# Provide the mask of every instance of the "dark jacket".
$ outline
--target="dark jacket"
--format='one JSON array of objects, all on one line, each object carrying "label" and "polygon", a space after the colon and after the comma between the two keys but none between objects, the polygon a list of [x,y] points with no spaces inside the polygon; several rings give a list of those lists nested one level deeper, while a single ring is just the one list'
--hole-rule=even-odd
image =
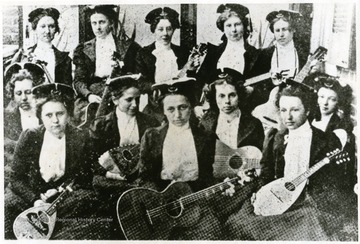
[{"label": "dark jacket", "polygon": [[[343,185],[346,180],[346,176],[344,173],[345,167],[345,163],[339,165],[334,162],[330,162],[310,177],[305,191],[315,200],[319,209],[326,211],[335,211],[341,209],[341,204],[344,200],[343,191],[344,193]],[[261,185],[265,184],[273,180],[284,176],[284,172],[285,162],[284,157],[286,146],[284,142],[284,136],[289,133],[286,131],[278,132],[275,128],[269,131],[264,143],[263,157],[261,161],[262,167],[260,177]],[[312,127],[313,132],[310,151],[310,167],[314,165],[326,156],[326,153],[330,152],[337,148],[341,148],[341,145],[337,137],[332,133],[325,133],[316,128]]]},{"label": "dark jacket", "polygon": [[[197,80],[203,85],[208,84],[215,80],[217,78],[216,73],[217,68],[217,64],[221,56],[225,50],[227,44],[227,40],[225,39],[220,45],[216,46],[212,44],[208,43],[207,53],[205,59],[196,75]],[[243,74],[245,78],[249,78],[266,72],[261,72],[262,67],[254,66],[257,59],[259,52],[256,48],[245,42],[244,46],[246,50],[244,54],[245,65]]]},{"label": "dark jacket", "polygon": [[[136,57],[136,61],[135,72],[140,73],[146,78],[142,85],[142,91],[146,93],[151,92],[151,85],[155,84],[155,75],[156,65],[155,67],[156,61],[156,57],[152,53],[155,49],[155,42],[151,44],[140,49]],[[178,69],[181,70],[187,61],[188,56],[188,52],[179,46],[171,44],[171,48],[177,58]]]},{"label": "dark jacket", "polygon": [[[116,114],[114,110],[113,112],[95,119],[89,129],[90,135],[90,145],[92,152],[92,161],[95,165],[95,173],[101,175],[105,175],[106,170],[101,167],[98,163],[98,158],[105,152],[111,149],[118,147],[119,145],[121,135],[119,133]],[[138,112],[136,116],[136,119],[138,127],[139,136],[140,140],[148,128],[155,127],[159,126],[160,124],[156,119],[151,116]]]},{"label": "dark jacket", "polygon": [[18,140],[20,135],[22,131],[21,119],[21,115],[19,109],[19,107],[15,105],[15,102],[11,101],[4,111],[4,129],[5,149],[8,145],[12,150],[13,153],[16,141]]},{"label": "dark jacket", "polygon": [[21,135],[15,149],[14,160],[12,164],[13,174],[10,179],[10,187],[13,192],[21,197],[27,202],[31,203],[40,198],[40,193],[44,193],[49,189],[56,188],[64,182],[68,182],[69,180],[76,179],[75,184],[79,187],[86,187],[90,186],[89,178],[91,178],[89,167],[84,160],[86,139],[86,133],[68,125],[66,131],[66,159],[65,174],[58,180],[54,182],[45,182],[41,176],[39,164],[39,159],[43,142],[45,130],[45,127],[42,125],[34,129],[25,130]]},{"label": "dark jacket", "polygon": [[[79,95],[86,98],[90,94],[95,93],[89,86],[93,84],[99,82],[99,80],[95,79],[96,59],[96,38],[78,45],[74,51],[73,61],[75,65],[75,69],[74,86]],[[124,65],[121,69],[121,75],[129,73],[133,73],[135,70],[135,58],[138,51],[141,48],[139,44],[131,40],[121,41],[114,38],[116,47],[116,51],[120,56],[120,60],[124,61]]]},{"label": "dark jacket", "polygon": [[[264,131],[262,125],[260,121],[249,114],[245,113],[241,113],[240,121],[238,129],[238,137],[237,135],[238,148],[245,146],[254,146],[261,150],[262,150],[263,146],[264,136]],[[209,110],[203,117],[200,122],[200,126],[204,127],[205,130],[209,132],[216,133],[217,124],[219,113],[218,111]]]},{"label": "dark jacket", "polygon": [[[70,52],[65,52],[59,51],[56,47],[52,46],[54,50],[55,58],[55,75],[54,82],[59,83],[63,83],[72,86],[72,80],[73,82],[72,75],[72,61],[70,57],[68,56]],[[34,46],[29,48],[28,50],[33,53],[37,46],[38,45],[34,45]]]},{"label": "dark jacket", "polygon": [[[168,130],[169,125],[167,123],[157,128],[151,128],[145,132],[141,142],[140,153],[140,177],[142,184],[152,184],[158,190],[163,190],[171,182],[168,180],[162,180],[161,175],[163,159],[162,153],[164,141]],[[199,166],[199,176],[198,180],[192,182],[188,182],[193,190],[193,191],[197,191],[213,184],[214,183],[213,174],[212,175],[213,170],[212,165],[214,161],[215,145],[215,138],[195,126],[190,125],[195,144]]]}]

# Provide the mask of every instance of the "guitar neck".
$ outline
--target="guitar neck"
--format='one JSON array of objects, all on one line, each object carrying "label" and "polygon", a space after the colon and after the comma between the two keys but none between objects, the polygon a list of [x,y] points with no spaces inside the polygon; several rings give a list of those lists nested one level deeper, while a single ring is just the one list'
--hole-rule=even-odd
[{"label": "guitar neck", "polygon": [[185,204],[189,204],[198,201],[202,199],[207,198],[220,192],[222,192],[230,187],[228,183],[232,183],[234,184],[240,179],[237,177],[235,177],[226,182],[223,182],[210,187],[194,193],[183,197],[180,200]]},{"label": "guitar neck", "polygon": [[271,78],[271,76],[270,72],[266,73],[265,73],[261,75],[254,77],[251,78],[246,80],[246,83],[245,81],[244,86],[248,86],[253,85],[262,81],[266,79]]},{"label": "guitar neck", "polygon": [[309,72],[311,68],[310,66],[312,61],[314,60],[312,59],[310,59],[296,76],[295,75],[294,81],[299,82],[297,83],[302,83],[303,81],[309,73]]},{"label": "guitar neck", "polygon": [[194,59],[195,58],[191,57],[186,64],[185,64],[176,77],[176,78],[180,78],[186,76],[187,71],[189,70],[191,65],[194,60]]}]

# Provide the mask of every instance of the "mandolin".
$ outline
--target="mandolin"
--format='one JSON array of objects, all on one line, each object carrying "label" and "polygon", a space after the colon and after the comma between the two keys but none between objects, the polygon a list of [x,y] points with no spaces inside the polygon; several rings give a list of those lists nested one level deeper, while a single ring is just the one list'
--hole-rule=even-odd
[{"label": "mandolin", "polygon": [[15,235],[18,240],[22,239],[26,239],[49,240],[53,232],[56,222],[57,213],[56,212],[56,208],[61,201],[65,198],[68,193],[73,191],[72,188],[73,182],[72,182],[64,188],[60,187],[61,194],[51,203],[46,203],[40,206],[30,208],[21,213],[15,220],[13,226],[13,230]]},{"label": "mandolin", "polygon": [[[181,78],[185,76],[186,76],[188,70],[191,68],[194,61],[196,57],[200,57],[200,61],[201,59],[203,61],[207,53],[207,44],[203,43],[199,43],[201,44],[194,46],[190,54],[187,62],[179,72],[174,78]],[[202,61],[198,68],[196,69],[199,69],[202,63]]]},{"label": "mandolin", "polygon": [[327,154],[329,155],[323,159],[310,168],[306,171],[294,179],[290,180],[283,178],[277,179],[262,187],[256,194],[256,198],[253,204],[254,208],[254,213],[258,215],[267,216],[278,215],[283,213],[289,209],[294,203],[298,198],[302,192],[307,182],[308,178],[320,169],[327,164],[329,164],[332,160],[339,164],[345,162],[350,161],[350,159],[347,152],[343,152],[337,149]]},{"label": "mandolin", "polygon": [[140,144],[130,144],[125,146],[113,148],[104,153],[99,159],[99,164],[105,169],[113,173],[119,174],[123,177],[129,177],[137,172],[140,152]]},{"label": "mandolin", "polygon": [[236,149],[232,149],[225,144],[219,140],[217,140],[216,143],[215,158],[213,166],[213,174],[215,178],[219,179],[223,179],[227,177],[232,177],[236,176],[239,170],[243,170],[245,171],[251,169],[260,169],[260,161],[262,157],[262,152],[257,148],[253,146],[247,146]]},{"label": "mandolin", "polygon": [[228,183],[239,184],[241,179],[239,177],[235,177],[226,182],[223,182],[197,192],[192,193],[190,186],[184,182],[172,182],[164,191],[160,192],[150,189],[138,187],[125,191],[118,200],[116,209],[119,222],[125,237],[129,240],[168,240],[172,229],[176,227],[190,227],[194,225],[200,217],[200,209],[198,202],[202,200],[207,200],[216,195],[221,193],[225,190],[230,187]]},{"label": "mandolin", "polygon": [[[280,129],[280,122],[278,109],[275,104],[276,98],[279,91],[279,86],[275,86],[270,93],[268,101],[264,104],[259,105],[253,110],[252,115],[257,118],[261,121],[263,125],[268,125],[266,126]],[[301,70],[295,77],[293,80],[298,83],[302,83],[310,71],[312,62],[315,60],[321,61],[327,53],[327,49],[321,46],[316,49],[313,55],[310,56],[307,62]]]}]

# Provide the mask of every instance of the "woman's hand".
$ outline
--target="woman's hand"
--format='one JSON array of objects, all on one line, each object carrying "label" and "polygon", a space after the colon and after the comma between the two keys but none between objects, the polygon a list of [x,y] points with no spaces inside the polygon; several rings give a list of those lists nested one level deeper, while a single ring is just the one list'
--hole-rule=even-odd
[{"label": "woman's hand", "polygon": [[36,200],[34,203],[34,207],[40,206],[45,204],[48,203],[48,200],[55,196],[58,192],[58,190],[56,189],[51,189],[47,190],[44,194],[42,192],[40,195],[40,199]]},{"label": "woman's hand", "polygon": [[91,93],[88,97],[88,102],[91,103],[100,103],[102,99],[100,98],[102,97],[92,94]]},{"label": "woman's hand", "polygon": [[109,179],[119,180],[124,181],[126,181],[126,177],[125,176],[121,176],[119,173],[115,173],[113,172],[107,171],[105,177]]}]

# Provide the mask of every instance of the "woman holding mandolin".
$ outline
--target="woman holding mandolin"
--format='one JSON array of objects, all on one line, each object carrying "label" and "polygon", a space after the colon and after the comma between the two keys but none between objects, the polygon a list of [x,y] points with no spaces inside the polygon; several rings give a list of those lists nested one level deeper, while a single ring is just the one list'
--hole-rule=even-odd
[{"label": "woman holding mandolin", "polygon": [[[313,91],[301,84],[295,83],[281,90],[277,99],[277,105],[279,106],[281,119],[286,128],[283,132],[276,129],[270,130],[264,143],[263,157],[261,161],[262,168],[258,181],[258,190],[250,199],[246,200],[240,211],[230,216],[226,223],[226,227],[229,232],[230,239],[249,240],[329,240],[338,240],[342,238],[341,231],[345,214],[349,214],[351,210],[346,213],[342,210],[355,208],[348,203],[349,193],[344,191],[342,184],[346,176],[344,172],[345,165],[337,165],[341,162],[347,162],[347,157],[336,162],[330,161],[332,154],[340,153],[332,151],[337,148],[341,149],[341,144],[335,135],[331,133],[325,133],[310,125],[308,119],[314,108],[315,101]],[[313,176],[309,175],[310,170],[317,173]],[[295,188],[288,188],[291,184]]]},{"label": "woman holding mandolin", "polygon": [[46,72],[48,83],[64,83],[68,85],[72,85],[72,67],[71,58],[67,55],[70,53],[60,51],[52,44],[55,34],[60,31],[58,20],[60,16],[60,12],[54,8],[37,8],[30,12],[29,16],[29,21],[31,24],[32,29],[35,33],[37,38],[37,43],[24,52],[24,50],[20,50],[13,58],[12,62],[18,62],[27,60],[27,62],[36,62],[41,65]]},{"label": "woman holding mandolin", "polygon": [[[138,75],[127,75],[112,79],[108,86],[112,101],[115,106],[113,111],[108,114],[99,117],[94,120],[89,129],[90,135],[91,161],[93,162],[94,172],[93,186],[99,195],[100,199],[106,207],[102,207],[106,210],[105,215],[111,215],[112,219],[116,219],[114,212],[116,202],[119,196],[126,190],[135,186],[138,173],[137,167],[138,165],[140,141],[147,128],[160,126],[160,124],[156,119],[149,115],[139,112],[139,105],[140,93]],[[124,150],[130,152],[132,159],[119,157],[118,156],[123,154]],[[122,233],[118,229],[117,233]],[[111,232],[111,234],[115,234],[116,232]],[[113,155],[117,153],[117,157]]]},{"label": "woman holding mandolin", "polygon": [[[47,203],[51,203],[59,193],[57,188],[63,184],[67,185],[74,180],[73,193],[64,199],[57,210],[59,218],[87,218],[96,206],[96,196],[91,187],[91,171],[84,158],[87,142],[87,133],[74,128],[69,122],[73,112],[74,91],[71,86],[55,83],[37,86],[32,89],[36,102],[36,114],[42,124],[34,129],[26,129],[21,135],[15,149],[14,160],[12,164],[12,172],[5,202],[6,215],[5,220],[5,237],[12,239],[12,225],[16,216],[26,209],[35,206],[40,206]],[[90,237],[87,233],[87,238],[98,238],[96,232],[99,228],[92,223],[62,222],[55,219],[56,223],[55,231],[50,236],[54,239],[71,239],[84,238],[84,230],[94,234]],[[22,238],[36,229],[36,228],[13,231],[21,234],[15,238]]]}]

